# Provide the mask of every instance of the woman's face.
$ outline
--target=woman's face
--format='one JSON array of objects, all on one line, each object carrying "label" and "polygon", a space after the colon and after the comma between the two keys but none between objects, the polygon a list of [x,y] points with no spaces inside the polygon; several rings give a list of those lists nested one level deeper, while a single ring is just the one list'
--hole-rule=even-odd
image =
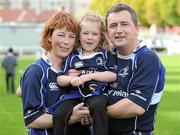
[{"label": "woman's face", "polygon": [[71,53],[75,46],[76,41],[76,37],[75,33],[67,31],[65,27],[61,29],[55,29],[52,34],[50,38],[49,37],[49,41],[50,41],[52,46],[51,53],[56,56],[60,58],[65,58]]}]

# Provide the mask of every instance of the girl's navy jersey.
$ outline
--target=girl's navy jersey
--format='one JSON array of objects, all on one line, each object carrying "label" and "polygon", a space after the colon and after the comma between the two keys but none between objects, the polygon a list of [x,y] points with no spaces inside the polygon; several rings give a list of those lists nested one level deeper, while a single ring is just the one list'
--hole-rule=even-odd
[{"label": "girl's navy jersey", "polygon": [[[38,60],[34,63],[29,66],[23,75],[21,79],[20,84],[22,91],[23,95],[22,96],[23,106],[23,110],[25,125],[29,124],[40,116],[46,113],[48,113],[53,114],[54,108],[52,107],[60,98],[64,93],[64,92],[61,87],[60,88],[57,84],[57,76],[59,71],[51,67],[51,62],[46,58],[48,57],[44,56],[42,58]],[[29,135],[35,135],[39,134],[44,135],[52,135],[52,129],[44,130],[46,129],[39,130],[30,128],[29,133]]]},{"label": "girl's navy jersey", "polygon": [[156,111],[159,102],[162,95],[165,81],[165,69],[156,54],[145,46],[142,42],[135,51],[131,54],[127,56],[123,56],[116,53],[117,67],[117,71],[118,77],[117,82],[112,83],[110,91],[108,89],[109,99],[109,104],[111,105],[124,98],[127,98],[136,104],[144,108],[146,112],[143,115],[132,118],[126,119],[110,119],[109,124],[110,134],[120,134],[127,131],[153,131]]},{"label": "girl's navy jersey", "polygon": [[[60,74],[58,75],[64,75],[62,74],[68,75],[69,68],[70,69],[75,69],[79,71],[80,71],[81,75],[86,74],[90,74],[95,72],[110,71],[117,73],[116,72],[116,64],[114,56],[112,55],[110,51],[104,50],[100,50],[102,51],[96,52],[88,56],[83,56],[76,51],[70,55],[67,59],[65,63],[64,68]],[[104,91],[108,85],[108,83],[95,81],[91,81],[86,83],[81,87],[81,89],[80,93],[85,96],[89,95],[89,94],[88,90],[94,87],[94,89],[93,91]],[[71,90],[76,90],[77,92],[77,88],[75,88],[71,87]],[[88,87],[91,86],[93,87]],[[93,90],[89,90],[91,91]],[[93,94],[95,94],[96,92]]]}]

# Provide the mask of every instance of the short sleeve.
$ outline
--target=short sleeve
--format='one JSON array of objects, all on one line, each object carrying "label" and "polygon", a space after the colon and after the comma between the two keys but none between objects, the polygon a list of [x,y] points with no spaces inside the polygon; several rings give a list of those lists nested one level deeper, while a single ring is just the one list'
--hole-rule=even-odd
[{"label": "short sleeve", "polygon": [[40,66],[33,64],[26,70],[21,79],[20,84],[22,91],[22,96],[23,108],[25,124],[27,125],[29,124],[43,114],[44,114],[44,104],[45,104],[43,100],[42,89],[42,82],[43,72]]},{"label": "short sleeve", "polygon": [[137,69],[135,69],[134,74],[132,78],[131,82],[129,86],[129,94],[128,99],[129,99],[137,104],[146,110],[147,110],[149,106],[153,95],[156,89],[158,80],[159,78],[159,60],[157,56],[157,55],[150,51],[143,54],[140,57],[137,62]]}]

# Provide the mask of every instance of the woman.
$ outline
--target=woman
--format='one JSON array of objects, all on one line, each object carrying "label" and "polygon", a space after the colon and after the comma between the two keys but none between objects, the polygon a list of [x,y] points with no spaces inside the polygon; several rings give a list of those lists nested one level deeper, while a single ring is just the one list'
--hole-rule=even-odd
[{"label": "woman", "polygon": [[[46,54],[41,58],[34,63],[29,66],[23,75],[20,82],[20,87],[22,91],[23,111],[25,124],[29,129],[29,135],[35,135],[39,134],[46,135],[52,135],[53,122],[52,122],[54,110],[57,104],[56,104],[59,100],[65,93],[62,88],[57,85],[56,79],[66,57],[71,53],[75,46],[78,29],[78,25],[76,21],[70,14],[63,12],[56,12],[53,16],[49,18],[49,19],[44,26],[41,37],[41,47],[46,50]],[[80,124],[80,121],[89,114],[87,107],[84,107],[82,102],[73,108],[71,116],[67,119],[70,126],[69,127],[67,133],[69,134],[79,134],[77,128],[81,128],[85,130],[83,134],[87,134],[88,128],[86,128]]]}]

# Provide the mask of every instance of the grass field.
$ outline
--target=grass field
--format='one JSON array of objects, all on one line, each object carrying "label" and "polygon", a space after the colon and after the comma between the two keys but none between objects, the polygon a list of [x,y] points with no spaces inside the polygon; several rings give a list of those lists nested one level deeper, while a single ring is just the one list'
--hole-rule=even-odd
[{"label": "grass field", "polygon": [[[165,66],[167,71],[166,76],[166,83],[165,90],[163,94],[161,102],[158,109],[156,122],[154,135],[180,135],[179,125],[180,121],[180,106],[179,108],[178,104],[180,101],[180,55],[173,55],[171,56],[161,55],[161,59]],[[7,96],[5,89],[5,75],[4,71],[1,66],[0,71],[0,135],[25,135],[27,134],[26,129],[24,126],[22,112],[21,98],[17,97],[14,95],[8,94]],[[18,61],[19,61],[19,65],[17,68],[15,85],[17,87],[19,83],[19,79],[24,70],[34,59],[30,58],[19,58]]]}]

